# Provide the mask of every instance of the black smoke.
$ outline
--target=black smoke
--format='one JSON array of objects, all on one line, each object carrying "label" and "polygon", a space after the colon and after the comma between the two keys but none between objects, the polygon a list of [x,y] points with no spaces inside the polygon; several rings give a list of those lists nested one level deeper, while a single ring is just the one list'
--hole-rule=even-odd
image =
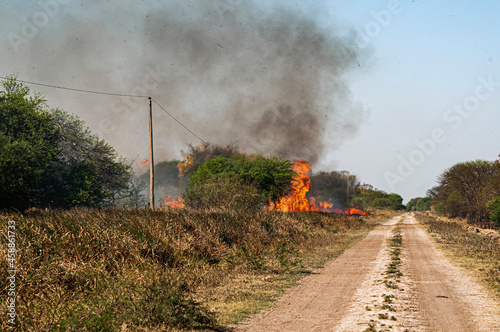
[{"label": "black smoke", "polygon": [[[179,120],[206,141],[222,145],[237,143],[242,151],[309,160],[313,164],[319,161],[326,147],[338,147],[344,138],[356,132],[362,111],[350,101],[345,75],[358,66],[360,59],[359,51],[354,44],[354,35],[344,28],[340,29],[320,23],[310,15],[277,2],[210,0],[186,1],[129,1],[81,1],[62,5],[40,32],[14,54],[11,49],[6,52],[14,69],[23,78],[69,86],[151,96]],[[147,99],[107,97],[37,89],[49,97],[49,103],[80,115],[93,131],[97,132],[125,156],[143,159],[148,155]],[[154,105],[154,119],[157,160],[179,158],[179,150],[200,141]]]}]

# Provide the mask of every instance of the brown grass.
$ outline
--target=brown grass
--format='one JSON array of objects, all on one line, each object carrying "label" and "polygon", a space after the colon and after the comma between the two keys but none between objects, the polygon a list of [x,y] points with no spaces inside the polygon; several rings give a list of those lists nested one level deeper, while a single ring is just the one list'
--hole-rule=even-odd
[{"label": "brown grass", "polygon": [[[2,264],[6,266],[7,240],[6,233],[8,220],[16,220],[17,270],[17,330],[22,331],[70,331],[93,330],[108,331],[127,330],[134,331],[177,330],[218,330],[267,306],[288,287],[315,268],[334,257],[361,238],[380,220],[387,216],[379,212],[365,219],[332,214],[312,213],[284,213],[265,211],[245,212],[214,210],[170,209],[154,211],[146,210],[75,210],[66,211],[34,211],[24,214],[1,214],[3,228],[0,246]],[[0,273],[0,285],[5,292],[7,288],[7,272],[4,268]],[[6,330],[11,327],[2,319],[1,329]],[[0,306],[6,308],[6,297],[1,297]]]}]

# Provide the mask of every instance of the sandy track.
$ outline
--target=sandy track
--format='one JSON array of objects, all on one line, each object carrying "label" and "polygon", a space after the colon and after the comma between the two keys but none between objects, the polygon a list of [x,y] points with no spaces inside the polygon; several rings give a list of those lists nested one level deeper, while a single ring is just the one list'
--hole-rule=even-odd
[{"label": "sandy track", "polygon": [[255,316],[248,322],[239,326],[235,331],[322,331],[331,330],[348,311],[348,306],[357,290],[362,284],[377,262],[377,258],[384,249],[387,237],[399,218],[395,218],[382,226],[378,226],[363,239],[350,249],[336,259],[330,262],[322,269],[303,279],[300,285],[293,288],[278,300],[273,310]]},{"label": "sandy track", "polygon": [[415,292],[418,296],[417,301],[422,319],[428,331],[500,331],[500,318],[498,304],[489,298],[484,289],[479,285],[461,269],[450,264],[442,254],[436,250],[435,244],[419,226],[413,216],[406,216],[403,226],[403,240],[406,250],[406,262],[409,268],[409,273],[415,284]]},{"label": "sandy track", "polygon": [[[378,331],[500,331],[500,318],[498,305],[486,295],[485,291],[460,269],[453,266],[436,249],[434,244],[420,227],[412,215],[408,214],[402,218],[403,249],[401,256],[401,271],[403,275],[398,280],[396,288],[386,287],[384,273],[391,259],[387,242],[400,218],[393,218],[385,224],[377,227],[366,237],[338,258],[330,262],[322,269],[303,279],[299,285],[291,289],[277,301],[272,310],[253,316],[250,320],[235,327],[235,331],[364,331],[371,326]],[[384,307],[389,296],[390,300],[390,310]]]}]

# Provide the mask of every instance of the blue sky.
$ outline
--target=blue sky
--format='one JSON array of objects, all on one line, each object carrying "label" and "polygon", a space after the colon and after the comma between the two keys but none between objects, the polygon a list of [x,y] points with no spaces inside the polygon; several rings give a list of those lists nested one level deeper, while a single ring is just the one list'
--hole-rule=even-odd
[{"label": "blue sky", "polygon": [[[425,195],[426,190],[433,186],[443,170],[458,162],[479,159],[493,160],[498,158],[500,137],[498,126],[500,122],[500,87],[496,87],[487,99],[481,102],[457,128],[443,119],[444,113],[455,105],[463,103],[464,99],[474,94],[482,76],[485,80],[492,75],[493,82],[500,82],[500,46],[497,35],[500,25],[497,19],[499,12],[499,3],[492,1],[475,2],[471,1],[435,1],[401,1],[401,12],[393,16],[389,24],[381,29],[379,34],[369,40],[374,54],[373,64],[354,73],[350,85],[354,98],[369,109],[369,115],[363,124],[358,135],[331,154],[331,160],[337,162],[338,168],[350,170],[366,181],[381,189],[400,193],[407,200],[415,196]],[[330,14],[339,17],[362,31],[374,18],[373,14],[388,9],[388,1],[351,1],[347,2],[329,2]],[[414,168],[410,175],[405,173],[404,180],[393,184],[386,179],[387,171],[399,176],[398,167],[416,150],[420,150],[414,140],[422,142],[431,137],[435,128],[443,130],[447,138],[444,142],[436,144],[435,152],[425,156],[425,160]]]},{"label": "blue sky", "polygon": [[[380,189],[401,194],[407,202],[412,197],[423,196],[445,169],[456,163],[476,159],[496,160],[500,152],[498,124],[500,123],[500,44],[497,36],[499,28],[500,3],[494,1],[255,1],[256,12],[271,14],[284,6],[290,8],[337,35],[347,36],[360,31],[369,37],[357,45],[358,64],[341,73],[350,102],[337,107],[343,109],[331,117],[343,117],[342,126],[326,124],[326,131],[317,133],[322,136],[325,149],[313,170],[348,170],[357,175],[361,182],[369,183]],[[215,35],[229,53],[228,44],[223,43],[224,32],[219,37],[217,28],[224,29],[224,20],[210,20],[191,11],[193,1],[99,1],[43,0],[39,2],[25,0],[0,5],[0,27],[5,33],[0,41],[0,76],[19,72],[19,79],[89,89],[136,93],[147,83],[148,74],[157,63],[149,57],[148,45],[140,42],[151,35],[143,35],[141,22],[154,18],[154,12],[179,10],[191,20],[207,20],[207,33]],[[50,105],[79,114],[92,130],[115,146],[126,158],[140,160],[147,158],[147,135],[142,135],[142,128],[147,125],[147,118],[133,114],[143,105],[134,101],[128,102],[127,111],[115,107],[119,101],[105,97],[90,97],[41,87],[32,87],[46,96]],[[203,136],[223,137],[225,133],[239,130],[221,122],[210,123],[209,114],[192,111],[212,102],[214,110],[222,106],[224,97],[219,90],[211,93],[219,97],[210,99],[205,88],[212,84],[203,78],[190,81],[188,88],[176,89],[172,82],[164,85],[169,91],[150,91],[159,101],[169,102],[169,109]],[[175,124],[163,122],[158,131],[158,154],[164,159],[183,158],[179,151],[190,143],[197,144],[198,142]],[[242,17],[249,3],[237,0],[206,0],[203,4],[211,11],[218,5],[228,9],[223,15]],[[33,21],[37,16],[40,28],[15,49],[8,37],[14,32],[21,36],[26,20]],[[178,53],[168,50],[165,55],[165,62],[159,64],[159,73],[168,73],[168,82],[183,77],[183,69],[170,69]],[[355,134],[341,131],[350,127],[353,120],[360,124]],[[121,117],[117,121],[106,114],[111,107]],[[232,69],[222,62],[215,74]],[[116,122],[123,130],[105,130]],[[211,125],[220,127],[221,135],[215,135]],[[239,90],[232,87],[232,95]],[[470,109],[457,113],[457,109]],[[180,35],[174,38],[191,38]]]}]

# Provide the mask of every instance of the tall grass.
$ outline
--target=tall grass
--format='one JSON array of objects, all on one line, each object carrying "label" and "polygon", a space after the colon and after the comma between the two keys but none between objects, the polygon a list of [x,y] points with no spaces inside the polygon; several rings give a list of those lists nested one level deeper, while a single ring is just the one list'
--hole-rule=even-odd
[{"label": "tall grass", "polygon": [[[264,274],[278,274],[297,269],[302,269],[300,252],[309,248],[329,245],[333,235],[357,229],[369,229],[369,225],[360,219],[340,215],[319,213],[289,214],[267,211],[208,210],[185,209],[156,210],[112,210],[31,211],[25,214],[2,214],[1,263],[7,266],[7,220],[16,220],[17,268],[17,330],[22,331],[114,331],[127,328],[131,330],[198,329],[216,330],[222,328],[218,313],[199,301],[198,291],[222,285],[239,273]],[[0,269],[0,286],[5,292],[8,287],[6,269]],[[9,324],[3,318],[0,329],[9,330]],[[0,306],[6,309],[6,297],[1,297]]]}]

